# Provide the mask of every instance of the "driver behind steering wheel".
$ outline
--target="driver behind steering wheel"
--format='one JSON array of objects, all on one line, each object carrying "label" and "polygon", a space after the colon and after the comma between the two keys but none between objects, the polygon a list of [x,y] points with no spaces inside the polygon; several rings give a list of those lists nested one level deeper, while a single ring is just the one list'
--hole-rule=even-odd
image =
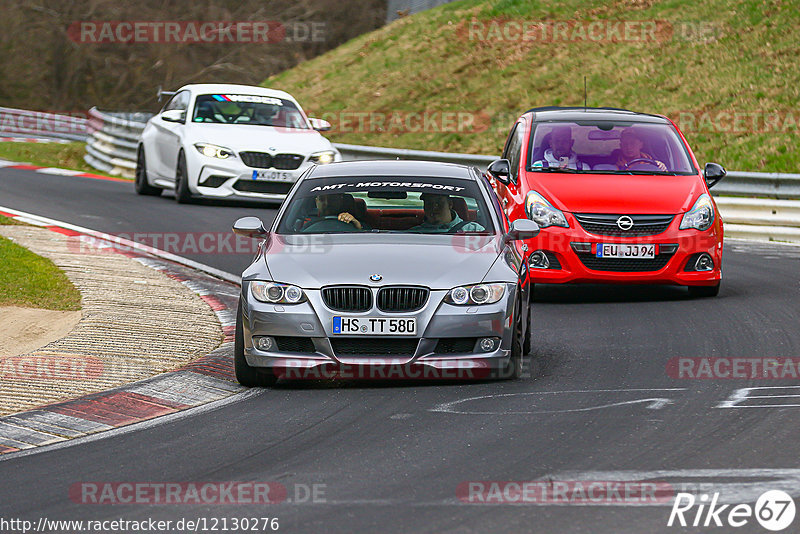
[{"label": "driver behind steering wheel", "polygon": [[362,223],[351,214],[343,209],[345,204],[344,195],[340,193],[320,195],[315,197],[315,202],[317,210],[317,217],[308,219],[305,223],[303,230],[311,226],[311,225],[319,223],[327,218],[333,218],[344,223],[353,225],[358,230],[362,230]]},{"label": "driver behind steering wheel", "polygon": [[638,159],[645,159],[654,162],[661,171],[666,171],[667,168],[665,164],[642,150],[644,144],[638,132],[632,128],[627,128],[621,132],[620,141],[620,155],[616,163],[619,170],[626,170],[631,162]]},{"label": "driver behind steering wheel", "polygon": [[465,221],[460,218],[453,208],[453,200],[448,194],[428,193],[424,193],[419,197],[423,201],[424,217],[424,222],[409,229],[410,232],[434,233],[479,232],[485,231],[485,228],[476,222]]}]

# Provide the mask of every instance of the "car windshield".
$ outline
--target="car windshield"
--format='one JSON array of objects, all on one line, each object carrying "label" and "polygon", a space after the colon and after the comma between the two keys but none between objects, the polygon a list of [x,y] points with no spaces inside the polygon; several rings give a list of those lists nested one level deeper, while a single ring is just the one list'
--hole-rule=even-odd
[{"label": "car windshield", "polygon": [[296,105],[290,100],[266,96],[233,94],[209,94],[197,96],[192,119],[194,123],[242,124],[299,129],[309,129],[306,119]]},{"label": "car windshield", "polygon": [[529,171],[551,172],[621,174],[696,174],[683,142],[672,125],[664,124],[606,121],[593,121],[557,122],[538,122],[531,136],[528,155]]},{"label": "car windshield", "polygon": [[372,177],[338,177],[305,180],[292,197],[276,231],[281,234],[303,234],[369,232],[413,233],[418,234],[492,234],[494,229],[488,207],[477,183],[468,180],[426,177],[408,177],[376,176]]}]

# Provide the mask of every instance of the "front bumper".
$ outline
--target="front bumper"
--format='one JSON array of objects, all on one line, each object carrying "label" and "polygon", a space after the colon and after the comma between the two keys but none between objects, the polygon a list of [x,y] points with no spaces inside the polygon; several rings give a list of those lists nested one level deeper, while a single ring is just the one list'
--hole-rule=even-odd
[{"label": "front bumper", "polygon": [[[546,251],[548,256],[555,259],[547,269],[529,268],[529,280],[533,283],[601,283],[624,284],[673,284],[690,286],[715,285],[721,280],[723,234],[721,222],[718,218],[708,231],[679,230],[681,215],[676,215],[666,230],[658,235],[637,237],[622,237],[592,234],[586,231],[570,213],[566,213],[570,228],[547,227],[535,238],[525,242],[528,248],[528,254],[538,250]],[[660,255],[649,263],[644,260],[618,260],[615,265],[596,261],[594,257],[597,243],[619,243],[654,244],[659,245],[659,249],[668,251],[675,247],[674,253]],[[704,252],[710,255],[714,263],[713,271],[687,271],[687,266],[698,254]],[[592,244],[589,253],[577,253],[576,244]],[[622,272],[612,269],[631,269]],[[628,261],[641,263],[627,265]]]},{"label": "front bumper", "polygon": [[[516,285],[509,284],[505,295],[499,302],[489,305],[466,307],[449,305],[442,300],[448,291],[432,290],[424,309],[409,313],[386,313],[376,309],[362,313],[343,313],[328,309],[323,302],[320,290],[304,290],[308,300],[299,304],[278,306],[257,301],[250,295],[249,286],[245,280],[242,290],[242,320],[244,339],[244,355],[249,366],[264,368],[279,368],[285,371],[287,377],[293,377],[289,369],[314,371],[324,367],[346,367],[350,369],[382,367],[404,369],[422,368],[457,373],[469,378],[471,370],[475,370],[475,377],[481,377],[481,371],[503,368],[507,365],[512,344],[513,304],[516,298]],[[344,336],[332,333],[334,316],[371,317],[415,317],[417,322],[417,336]],[[254,343],[253,336],[269,336],[275,339],[290,339],[292,349],[301,344],[305,347],[302,351],[281,349],[280,345],[268,351],[259,350]],[[349,348],[346,352],[336,349],[340,341],[357,346],[362,342],[379,346],[381,350],[358,353]],[[496,342],[494,350],[483,352],[477,347],[477,339],[494,338]],[[451,344],[448,352],[439,352],[441,340],[449,340],[444,343],[460,340],[460,345]],[[384,348],[399,345],[406,347],[403,352],[392,354]],[[451,350],[458,345],[462,348],[470,346],[469,350]],[[319,372],[311,372],[306,376],[317,377]],[[469,341],[473,337],[476,342],[473,346]],[[402,376],[414,378],[403,371]]]},{"label": "front bumper", "polygon": [[[222,160],[205,156],[193,149],[186,151],[190,190],[194,195],[211,198],[256,199],[282,201],[293,185],[306,170],[313,165],[308,156],[297,169],[289,170],[255,168],[247,165],[238,157]],[[335,157],[335,161],[342,160],[338,152]]]}]

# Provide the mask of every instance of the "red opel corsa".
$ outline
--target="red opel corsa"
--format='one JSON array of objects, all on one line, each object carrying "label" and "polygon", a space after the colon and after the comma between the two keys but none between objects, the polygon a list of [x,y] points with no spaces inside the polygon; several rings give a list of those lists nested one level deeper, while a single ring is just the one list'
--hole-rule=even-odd
[{"label": "red opel corsa", "polygon": [[489,165],[488,176],[510,220],[529,218],[548,230],[527,241],[530,283],[567,283],[676,284],[686,286],[692,296],[717,296],[722,275],[723,223],[709,190],[727,174],[722,166],[708,162],[701,173],[696,159],[679,129],[666,117],[610,108],[571,108],[549,107],[531,109],[520,117],[511,130],[501,158]]}]

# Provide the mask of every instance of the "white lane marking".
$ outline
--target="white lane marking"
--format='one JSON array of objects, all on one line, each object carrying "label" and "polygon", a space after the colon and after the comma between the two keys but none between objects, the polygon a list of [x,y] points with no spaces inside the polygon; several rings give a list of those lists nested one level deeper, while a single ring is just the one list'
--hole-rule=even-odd
[{"label": "white lane marking", "polygon": [[[719,504],[733,504],[755,502],[760,495],[768,490],[780,489],[794,496],[800,495],[800,469],[791,468],[763,469],[754,469],[689,469],[640,471],[636,470],[604,471],[575,471],[561,472],[545,477],[545,479],[579,481],[647,481],[668,483],[675,493],[680,492],[709,495],[719,491]],[[641,504],[645,505],[672,506],[672,498],[663,502]],[[601,506],[616,503],[600,503]]]},{"label": "white lane marking", "polygon": [[685,391],[687,388],[654,388],[652,389],[617,389],[552,391],[497,394],[470,397],[439,404],[428,411],[434,412],[471,415],[503,415],[536,414],[581,412],[640,403],[648,403],[647,409],[660,409],[673,402],[669,399],[661,397],[638,399],[574,409],[529,411],[464,411],[454,408],[458,405],[469,402],[495,398],[519,396],[573,394],[647,392],[674,391]]},{"label": "white lane marking", "polygon": [[140,431],[219,409],[231,404],[242,402],[261,395],[268,390],[261,388],[253,388],[246,391],[229,396],[219,400],[156,418],[109,430],[52,444],[0,455],[0,463],[22,457],[79,445],[129,433]]},{"label": "white lane marking", "polygon": [[46,168],[36,169],[35,173],[36,172],[46,174],[54,175],[71,176],[75,176],[85,174],[85,171],[81,171],[48,167],[50,168]]},{"label": "white lane marking", "polygon": [[60,221],[10,208],[0,206],[0,211],[14,214],[20,217],[25,217],[43,226],[57,226],[85,234],[130,248],[198,270],[234,284],[241,285],[241,278],[235,275],[195,261],[168,252],[102,232]]},{"label": "white lane marking", "polygon": [[23,216],[14,217],[15,220],[36,226],[44,227],[49,225],[37,219],[29,217]]},{"label": "white lane marking", "polygon": [[756,404],[742,405],[741,403],[751,400],[760,399],[775,399],[798,398],[800,395],[792,394],[775,394],[751,395],[752,392],[758,392],[762,391],[771,392],[775,390],[788,390],[791,392],[796,392],[800,390],[800,386],[765,386],[759,387],[740,388],[736,390],[725,400],[716,405],[715,408],[773,408],[800,407],[800,404]]}]

